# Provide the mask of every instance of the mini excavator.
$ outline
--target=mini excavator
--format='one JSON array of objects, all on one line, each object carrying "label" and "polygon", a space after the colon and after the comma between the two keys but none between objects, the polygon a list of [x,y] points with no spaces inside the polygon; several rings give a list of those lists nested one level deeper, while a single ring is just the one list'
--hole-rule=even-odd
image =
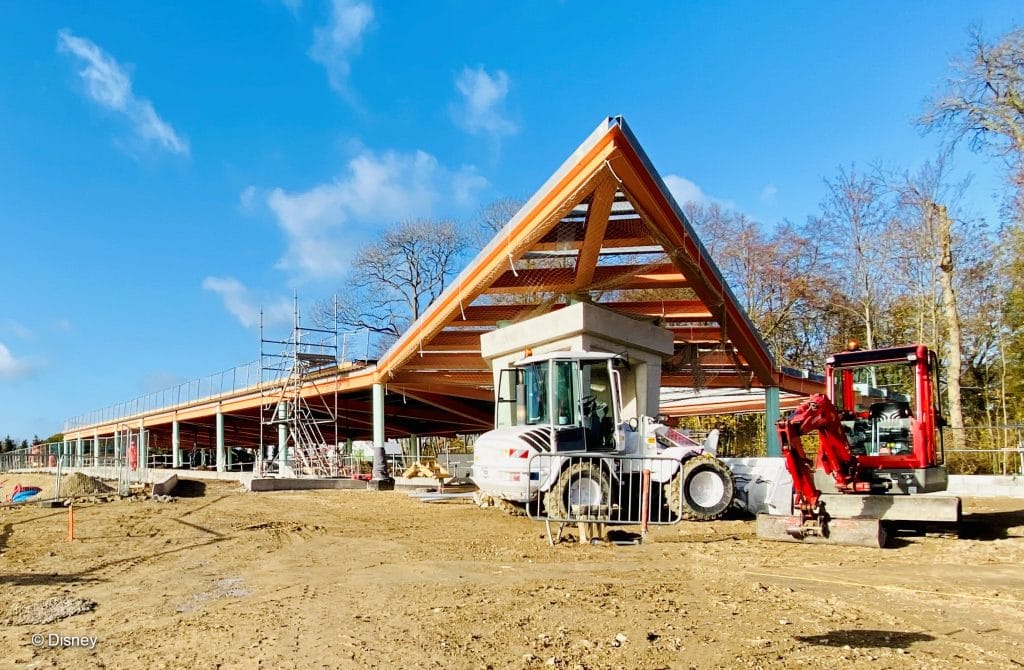
[{"label": "mini excavator", "polygon": [[[885,546],[886,528],[905,523],[959,523],[962,508],[958,497],[926,495],[947,490],[948,477],[943,461],[941,397],[936,354],[920,344],[861,351],[853,341],[846,350],[826,360],[826,394],[815,394],[776,425],[783,457],[793,481],[794,499],[793,516],[760,515],[757,520],[757,536],[768,540],[875,547]],[[801,438],[817,431],[819,445],[813,460],[807,455]]]}]

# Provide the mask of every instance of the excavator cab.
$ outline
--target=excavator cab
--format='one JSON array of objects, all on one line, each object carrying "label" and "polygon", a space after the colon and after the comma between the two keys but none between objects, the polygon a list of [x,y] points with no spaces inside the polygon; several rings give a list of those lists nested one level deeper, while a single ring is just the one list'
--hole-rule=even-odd
[{"label": "excavator cab", "polygon": [[[946,490],[947,478],[943,462],[941,427],[945,423],[942,415],[937,356],[924,345],[908,345],[876,350],[848,350],[827,358],[826,373],[826,394],[839,411],[852,454],[872,491],[880,493],[920,493]],[[816,472],[815,480],[823,491],[831,490],[829,478]],[[820,453],[815,465],[822,466]]]}]

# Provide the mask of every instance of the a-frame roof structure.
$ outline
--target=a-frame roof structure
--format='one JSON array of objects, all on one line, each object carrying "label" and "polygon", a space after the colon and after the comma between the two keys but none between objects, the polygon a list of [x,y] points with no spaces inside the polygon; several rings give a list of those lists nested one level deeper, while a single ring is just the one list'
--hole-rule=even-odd
[{"label": "a-frame roof structure", "polygon": [[676,354],[663,370],[662,386],[715,387],[786,386],[768,349],[622,116],[605,119],[377,363],[378,380],[410,396],[428,398],[437,395],[475,397],[492,384],[492,377],[478,350],[481,332],[555,309],[574,300],[587,300],[640,319],[655,321],[675,332]]}]

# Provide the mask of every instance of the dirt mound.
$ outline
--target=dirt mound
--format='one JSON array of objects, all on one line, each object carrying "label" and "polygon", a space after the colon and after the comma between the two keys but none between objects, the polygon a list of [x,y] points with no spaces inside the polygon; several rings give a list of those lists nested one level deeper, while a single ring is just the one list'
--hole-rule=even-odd
[{"label": "dirt mound", "polygon": [[60,493],[62,497],[74,497],[92,495],[111,492],[115,490],[99,479],[85,475],[81,473],[74,473],[64,479],[61,483]]}]

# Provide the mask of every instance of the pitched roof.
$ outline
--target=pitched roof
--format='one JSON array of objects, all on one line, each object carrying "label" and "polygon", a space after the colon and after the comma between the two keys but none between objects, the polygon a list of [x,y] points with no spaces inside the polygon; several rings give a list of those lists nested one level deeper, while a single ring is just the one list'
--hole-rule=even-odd
[{"label": "pitched roof", "polygon": [[699,387],[777,385],[780,378],[771,354],[622,116],[605,119],[405,333],[382,356],[377,365],[377,379],[414,396],[417,392],[472,397],[492,384],[490,373],[479,352],[479,335],[508,321],[517,321],[558,308],[574,300],[586,300],[638,318],[655,320],[675,333],[676,354],[663,370],[663,386]]}]

